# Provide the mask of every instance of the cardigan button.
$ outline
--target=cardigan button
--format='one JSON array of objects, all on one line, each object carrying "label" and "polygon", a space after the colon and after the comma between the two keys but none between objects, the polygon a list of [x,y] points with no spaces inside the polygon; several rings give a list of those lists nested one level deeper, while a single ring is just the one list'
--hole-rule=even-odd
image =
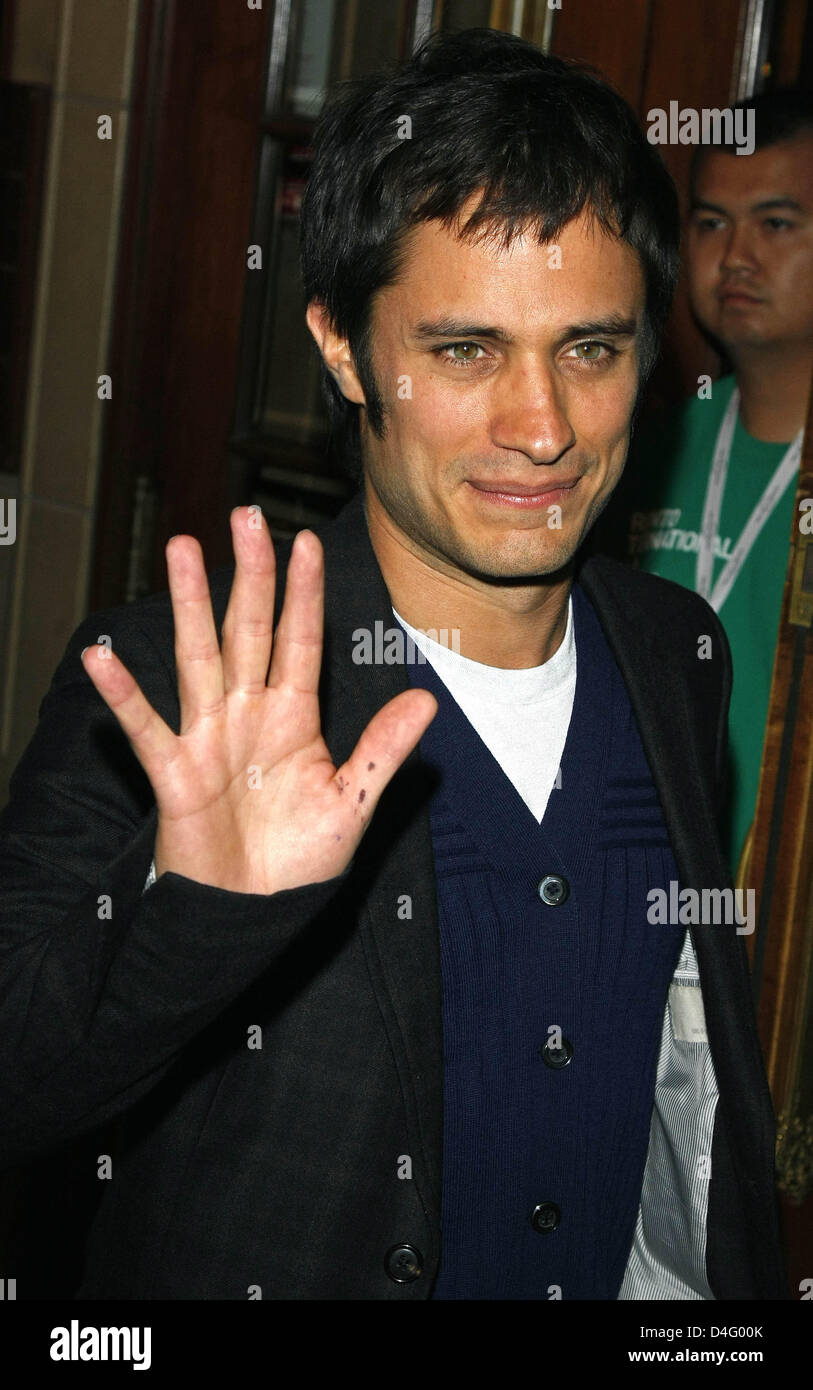
[{"label": "cardigan button", "polygon": [[569,895],[569,884],[564,877],[554,874],[548,874],[537,884],[537,891],[540,898],[546,905],[555,906],[560,905],[566,901]]},{"label": "cardigan button", "polygon": [[561,1212],[559,1206],[551,1202],[544,1202],[535,1207],[531,1216],[531,1224],[538,1233],[550,1233],[560,1224]]},{"label": "cardigan button", "polygon": [[423,1271],[423,1258],[419,1250],[407,1244],[400,1244],[390,1248],[386,1257],[386,1270],[389,1277],[398,1283],[409,1283],[419,1278]]},{"label": "cardigan button", "polygon": [[545,1064],[552,1069],[562,1069],[568,1066],[572,1058],[574,1050],[570,1041],[563,1036],[559,1047],[553,1047],[550,1042],[546,1042],[544,1046],[540,1047],[540,1054]]}]

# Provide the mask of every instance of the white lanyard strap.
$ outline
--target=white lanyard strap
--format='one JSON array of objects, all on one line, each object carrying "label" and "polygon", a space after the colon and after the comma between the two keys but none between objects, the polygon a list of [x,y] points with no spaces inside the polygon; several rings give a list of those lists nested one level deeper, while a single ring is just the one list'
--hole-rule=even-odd
[{"label": "white lanyard strap", "polygon": [[719,612],[758,536],[799,467],[804,431],[799,432],[786,451],[750,516],[733,551],[712,587],[711,581],[714,557],[714,544],[718,529],[731,449],[740,403],[740,391],[735,387],[718,432],[704,506],[696,567],[695,590],[708,600],[715,612]]}]

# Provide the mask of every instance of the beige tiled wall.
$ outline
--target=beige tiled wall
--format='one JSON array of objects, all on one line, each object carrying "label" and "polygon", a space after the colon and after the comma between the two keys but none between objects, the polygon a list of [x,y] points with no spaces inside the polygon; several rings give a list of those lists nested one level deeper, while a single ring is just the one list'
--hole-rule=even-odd
[{"label": "beige tiled wall", "polygon": [[[17,0],[11,78],[52,85],[52,110],[22,468],[17,494],[17,539],[13,549],[13,584],[5,606],[7,617],[0,689],[0,805],[6,801],[8,778],[35,728],[38,707],[73,629],[85,614],[104,403],[97,398],[97,378],[107,370],[138,0]],[[97,117],[112,117],[113,140],[98,140]]]}]

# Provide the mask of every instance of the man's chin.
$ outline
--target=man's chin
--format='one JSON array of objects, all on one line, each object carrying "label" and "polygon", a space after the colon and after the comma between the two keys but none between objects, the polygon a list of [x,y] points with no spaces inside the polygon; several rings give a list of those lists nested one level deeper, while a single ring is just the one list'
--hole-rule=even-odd
[{"label": "man's chin", "polygon": [[709,307],[708,312],[693,309],[694,316],[700,329],[712,342],[717,351],[728,357],[736,353],[739,348],[749,348],[761,345],[766,342],[766,326],[749,310],[720,314],[719,306]]},{"label": "man's chin", "polygon": [[497,554],[493,550],[467,554],[465,567],[472,576],[489,583],[519,585],[562,578],[572,569],[574,555],[577,547],[569,544],[561,544],[553,547],[516,549]]}]

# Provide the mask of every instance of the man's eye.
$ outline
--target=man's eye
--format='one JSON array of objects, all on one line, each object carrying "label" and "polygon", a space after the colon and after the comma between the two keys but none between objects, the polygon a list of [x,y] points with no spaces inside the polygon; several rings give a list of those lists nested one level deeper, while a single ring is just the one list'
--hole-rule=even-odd
[{"label": "man's eye", "polygon": [[592,340],[574,345],[572,350],[576,355],[578,360],[590,365],[596,365],[615,356],[615,349],[609,345],[597,341]]},{"label": "man's eye", "polygon": [[777,230],[792,227],[793,225],[789,220],[779,217],[771,217],[766,219],[765,220],[765,224],[773,230]]},{"label": "man's eye", "polygon": [[724,224],[721,218],[710,216],[701,217],[697,216],[694,220],[694,225],[697,230],[704,231],[709,231],[718,229]]},{"label": "man's eye", "polygon": [[436,351],[445,360],[450,361],[457,365],[465,366],[480,360],[477,354],[484,351],[478,344],[471,342],[459,342],[442,347]]}]

